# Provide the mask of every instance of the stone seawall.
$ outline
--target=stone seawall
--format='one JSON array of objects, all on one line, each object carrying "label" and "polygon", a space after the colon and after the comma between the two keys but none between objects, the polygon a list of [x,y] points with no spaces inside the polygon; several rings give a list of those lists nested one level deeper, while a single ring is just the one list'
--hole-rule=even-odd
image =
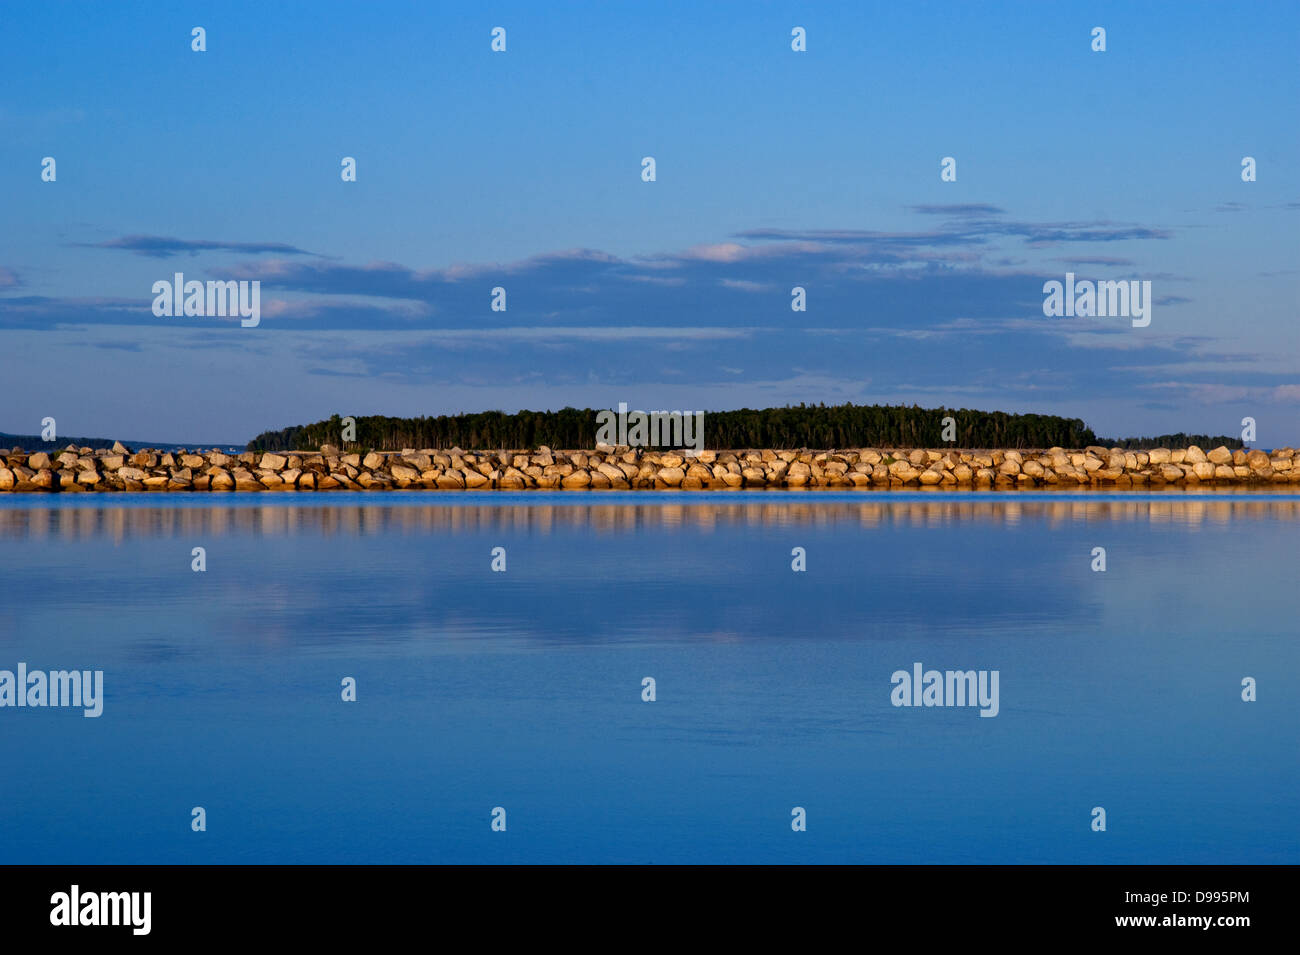
[{"label": "stone seawall", "polygon": [[1293,449],[1234,451],[1222,446],[1206,452],[1197,447],[1135,451],[1090,447],[1079,450],[1053,448],[1046,451],[867,449],[820,451],[705,451],[692,458],[681,452],[602,446],[590,451],[486,451],[438,450],[348,453],[327,445],[318,451],[260,453],[132,451],[119,443],[108,449],[69,447],[61,452],[0,451],[0,492],[356,490],[421,489],[548,489],[909,488],[1158,487],[1168,485],[1300,485],[1300,460]]}]

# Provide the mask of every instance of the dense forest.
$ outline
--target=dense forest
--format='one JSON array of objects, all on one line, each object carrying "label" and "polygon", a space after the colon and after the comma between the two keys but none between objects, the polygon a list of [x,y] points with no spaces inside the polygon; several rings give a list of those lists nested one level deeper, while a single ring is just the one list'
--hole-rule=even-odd
[{"label": "dense forest", "polygon": [[[1240,438],[1181,433],[1119,439],[1099,438],[1078,419],[951,409],[930,410],[903,406],[804,406],[705,413],[704,446],[709,449],[894,447],[1029,448],[1102,446],[1135,450],[1197,446],[1207,450],[1222,445],[1234,449],[1244,447]],[[557,412],[483,413],[420,418],[356,417],[356,440],[348,443],[349,448],[417,448],[534,449],[541,445],[567,450],[594,446],[597,429],[595,410],[566,408]],[[260,434],[245,446],[249,451],[312,450],[327,442],[342,447],[343,420],[336,414],[330,420]],[[113,439],[62,436],[56,441],[42,441],[39,436],[0,433],[0,447],[20,446],[28,451],[60,450],[68,445],[108,447]],[[955,440],[943,441],[943,417],[955,419]],[[129,446],[176,450],[182,445],[126,441]]]},{"label": "dense forest", "polygon": [[[754,448],[943,447],[1015,448],[1080,447],[1098,443],[1095,435],[1081,420],[1043,415],[1022,415],[961,409],[923,409],[915,406],[801,405],[776,408],[705,413],[704,446],[709,449]],[[355,440],[347,442],[349,448],[392,448],[534,449],[542,445],[572,449],[593,447],[597,438],[596,410],[567,408],[557,411],[485,412],[450,416],[403,418],[367,416],[355,417]],[[337,414],[325,421],[261,433],[246,446],[254,451],[312,449],[327,443],[342,446],[343,420]],[[955,434],[951,441],[944,441],[944,417],[955,419]]]},{"label": "dense forest", "polygon": [[[802,405],[788,407],[705,413],[704,446],[709,449],[764,448],[778,449],[874,447],[935,448],[947,445],[964,448],[1081,448],[1092,444],[1133,450],[1157,447],[1242,447],[1239,438],[1176,434],[1146,438],[1100,439],[1080,420],[1054,416],[954,409],[924,409],[914,406]],[[567,408],[557,411],[485,412],[450,416],[403,418],[369,416],[355,417],[355,440],[346,443],[349,448],[399,449],[403,448],[534,449],[542,445],[558,449],[590,448],[597,442],[596,410]],[[261,433],[246,445],[249,451],[311,450],[327,443],[342,447],[343,420],[336,414],[326,421]],[[944,417],[954,418],[956,432],[951,441],[944,441]]]}]

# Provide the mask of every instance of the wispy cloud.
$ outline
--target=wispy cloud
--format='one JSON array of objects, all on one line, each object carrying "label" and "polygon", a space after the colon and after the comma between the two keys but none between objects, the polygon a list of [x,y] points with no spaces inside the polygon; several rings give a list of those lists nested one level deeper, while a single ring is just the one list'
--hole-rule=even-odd
[{"label": "wispy cloud", "polygon": [[285,243],[267,242],[228,242],[215,240],[187,239],[147,235],[130,235],[96,243],[72,243],[82,247],[127,251],[142,256],[153,258],[168,258],[183,254],[196,255],[202,252],[221,251],[243,254],[270,254],[314,256],[318,254]]},{"label": "wispy cloud", "polygon": [[1133,260],[1127,258],[1106,256],[1080,256],[1076,257],[1060,257],[1052,259],[1052,261],[1072,266],[1092,265],[1122,267],[1131,266],[1135,264]]},{"label": "wispy cloud", "polygon": [[1172,231],[1164,228],[1106,221],[1084,222],[1050,222],[1040,223],[1009,221],[995,218],[979,219],[963,214],[939,230],[916,232],[895,232],[868,230],[808,230],[756,229],[737,233],[734,237],[756,241],[797,241],[827,243],[881,244],[916,246],[982,245],[1000,237],[1019,238],[1033,247],[1063,243],[1098,243],[1139,240],[1166,240],[1173,237]]},{"label": "wispy cloud", "polygon": [[913,205],[908,208],[912,211],[920,214],[954,216],[993,216],[1005,214],[1005,210],[995,205],[976,203],[967,203],[963,204],[927,204]]}]

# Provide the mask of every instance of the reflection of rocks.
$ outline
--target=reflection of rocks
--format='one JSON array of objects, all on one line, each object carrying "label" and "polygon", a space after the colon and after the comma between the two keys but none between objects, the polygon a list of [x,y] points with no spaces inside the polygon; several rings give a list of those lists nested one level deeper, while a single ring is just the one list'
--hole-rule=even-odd
[{"label": "reflection of rocks", "polygon": [[70,447],[55,454],[0,450],[0,491],[213,491],[378,490],[571,489],[659,490],[797,488],[1031,488],[1280,485],[1300,484],[1294,449],[1234,451],[1224,447],[1128,451],[1118,448],[977,451],[906,449],[704,451],[699,454],[602,446],[598,450],[466,452],[460,449],[348,452],[326,445],[319,452],[249,453],[131,451],[117,443],[112,450]]},{"label": "reflection of rocks", "polygon": [[676,492],[645,496],[643,502],[615,503],[596,495],[535,495],[523,504],[489,499],[484,503],[455,502],[455,495],[431,495],[391,506],[367,496],[365,504],[335,497],[328,506],[292,503],[303,498],[290,494],[276,496],[274,506],[243,496],[215,495],[204,507],[175,507],[168,503],[132,507],[0,508],[0,539],[17,540],[43,538],[68,541],[100,537],[176,538],[183,541],[231,534],[312,535],[321,538],[376,537],[393,533],[425,533],[446,536],[476,531],[544,536],[554,532],[588,529],[603,532],[688,528],[709,530],[740,526],[786,529],[805,523],[863,528],[891,527],[922,528],[963,523],[998,528],[1040,519],[1055,527],[1071,522],[1118,522],[1177,527],[1241,526],[1241,521],[1282,521],[1300,526],[1300,494],[1280,500],[1246,494],[1223,500],[1215,490],[1181,492],[1150,498],[1031,495],[1005,495],[995,500],[935,492],[904,501],[889,495],[858,495],[848,499],[802,493],[734,495],[719,501]]}]

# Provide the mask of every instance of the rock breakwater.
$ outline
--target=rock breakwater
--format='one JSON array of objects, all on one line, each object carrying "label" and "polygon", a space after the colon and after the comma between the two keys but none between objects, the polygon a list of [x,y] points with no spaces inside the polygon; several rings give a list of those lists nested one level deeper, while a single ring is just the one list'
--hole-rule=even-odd
[{"label": "rock breakwater", "polygon": [[0,492],[214,491],[439,490],[612,489],[931,488],[1154,487],[1169,485],[1300,485],[1300,465],[1294,449],[1246,450],[1186,448],[1139,451],[1097,447],[1038,451],[1008,450],[893,449],[704,451],[693,457],[680,452],[604,446],[579,451],[504,451],[420,450],[348,452],[327,445],[316,451],[229,454],[218,451],[133,451],[119,443],[110,448],[68,447],[59,453],[0,449]]}]

